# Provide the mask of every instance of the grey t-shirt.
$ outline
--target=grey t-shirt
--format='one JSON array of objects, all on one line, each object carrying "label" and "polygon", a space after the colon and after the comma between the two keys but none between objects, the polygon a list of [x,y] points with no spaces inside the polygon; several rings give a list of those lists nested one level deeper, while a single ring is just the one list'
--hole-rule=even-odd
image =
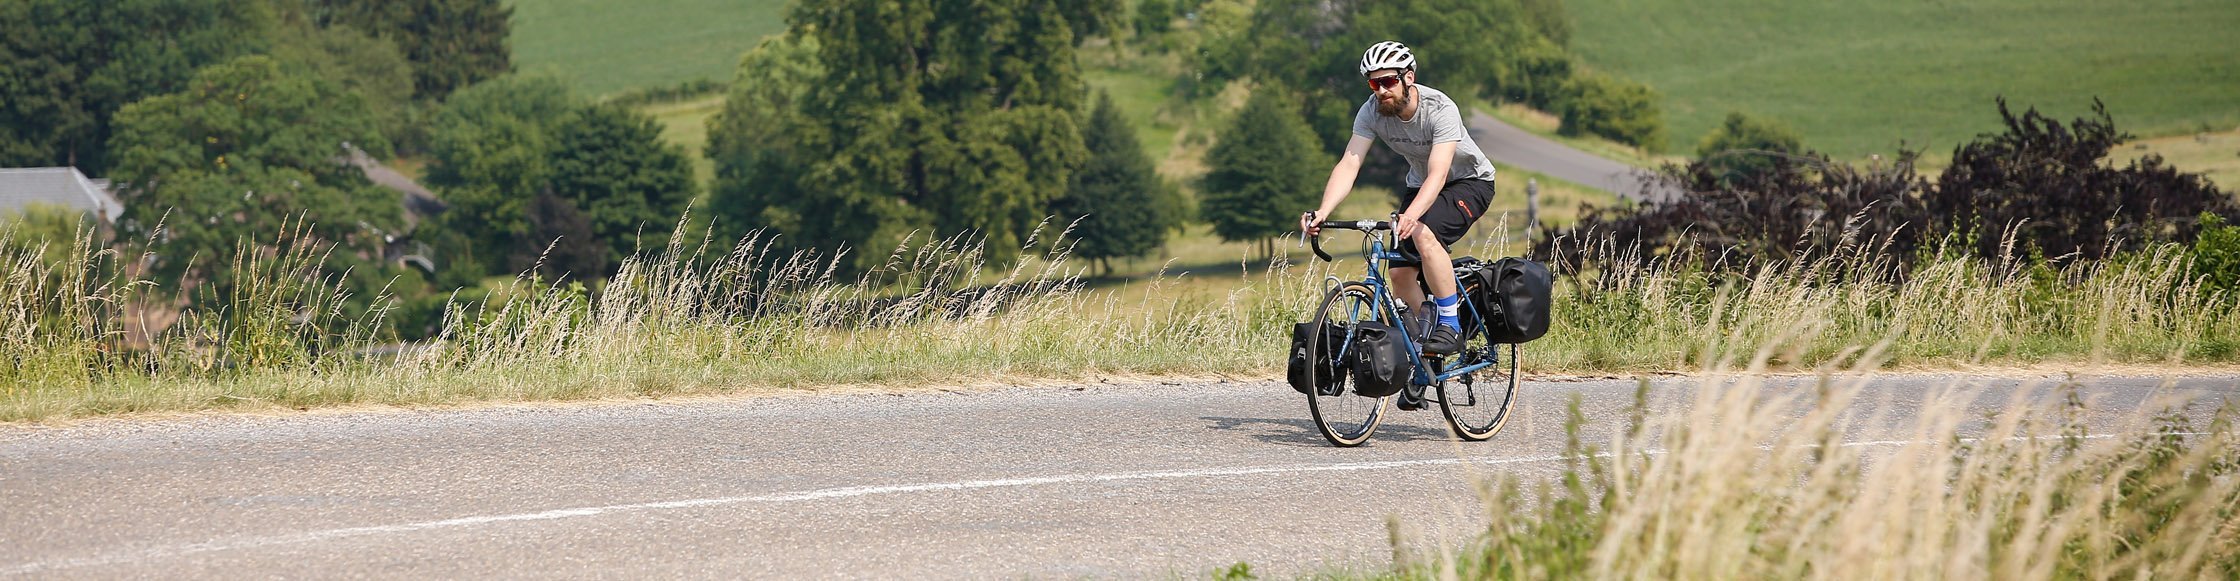
[{"label": "grey t-shirt", "polygon": [[[1447,95],[1430,87],[1418,84],[1416,88],[1420,99],[1416,114],[1405,122],[1396,116],[1387,117],[1377,113],[1374,95],[1358,109],[1352,132],[1356,135],[1381,140],[1391,149],[1406,159],[1410,166],[1406,179],[1406,187],[1421,188],[1428,170],[1428,158],[1434,143],[1458,142],[1446,182],[1464,179],[1494,180],[1496,169],[1467,133],[1459,108]],[[1414,192],[1403,192],[1402,197],[1411,197]]]}]

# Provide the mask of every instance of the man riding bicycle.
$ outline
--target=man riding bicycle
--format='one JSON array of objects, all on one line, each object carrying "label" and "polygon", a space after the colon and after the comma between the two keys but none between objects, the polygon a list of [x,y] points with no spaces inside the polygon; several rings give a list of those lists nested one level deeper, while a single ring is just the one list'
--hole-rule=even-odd
[{"label": "man riding bicycle", "polygon": [[[1358,68],[1372,89],[1372,97],[1357,111],[1352,137],[1331,173],[1319,209],[1302,215],[1300,226],[1308,235],[1319,235],[1320,226],[1349,194],[1372,140],[1380,140],[1406,160],[1410,168],[1405,181],[1413,196],[1401,189],[1394,232],[1403,241],[1396,250],[1405,257],[1390,263],[1391,281],[1424,280],[1434,297],[1438,324],[1421,344],[1425,354],[1454,354],[1463,344],[1459,318],[1459,291],[1447,246],[1462,238],[1486,209],[1494,194],[1495,168],[1466,132],[1459,105],[1442,92],[1415,83],[1415,61],[1410,50],[1399,42],[1384,41],[1367,49]],[[1411,307],[1423,304],[1424,291],[1412,284],[1394,284],[1393,292]]]}]

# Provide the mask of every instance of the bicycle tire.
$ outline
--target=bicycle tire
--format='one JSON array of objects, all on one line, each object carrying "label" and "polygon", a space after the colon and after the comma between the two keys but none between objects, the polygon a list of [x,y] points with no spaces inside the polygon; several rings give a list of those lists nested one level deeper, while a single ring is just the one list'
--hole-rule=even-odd
[{"label": "bicycle tire", "polygon": [[[1307,395],[1310,411],[1317,429],[1326,440],[1338,447],[1354,447],[1365,443],[1381,421],[1387,398],[1367,398],[1351,394],[1346,388],[1354,373],[1352,366],[1341,366],[1330,385],[1314,385]],[[1360,282],[1348,282],[1330,290],[1318,304],[1314,320],[1316,329],[1333,322],[1349,326],[1362,321],[1382,321],[1387,315],[1376,303],[1376,295],[1370,287]],[[1343,354],[1345,345],[1323,345],[1322,335],[1318,333],[1307,343],[1310,356],[1322,361],[1327,349],[1339,349],[1333,353]],[[1342,311],[1334,317],[1333,311]]]},{"label": "bicycle tire", "polygon": [[1483,355],[1497,358],[1493,366],[1438,384],[1440,407],[1450,427],[1458,438],[1468,441],[1483,441],[1497,434],[1513,414],[1518,387],[1518,344],[1483,344]]}]

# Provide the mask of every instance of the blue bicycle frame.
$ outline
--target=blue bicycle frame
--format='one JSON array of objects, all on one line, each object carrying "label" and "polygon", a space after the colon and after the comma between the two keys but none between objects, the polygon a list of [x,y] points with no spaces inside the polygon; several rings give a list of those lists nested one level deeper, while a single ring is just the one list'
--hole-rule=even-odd
[{"label": "blue bicycle frame", "polygon": [[[1324,222],[1323,228],[1334,227],[1361,231],[1366,235],[1369,248],[1365,253],[1367,274],[1361,282],[1372,288],[1374,301],[1399,331],[1406,343],[1414,370],[1411,381],[1414,386],[1425,387],[1493,366],[1498,362],[1493,357],[1461,367],[1434,374],[1429,364],[1422,355],[1420,343],[1412,336],[1397,307],[1384,274],[1386,264],[1390,261],[1407,258],[1397,252],[1388,250],[1385,245],[1385,235],[1378,232],[1390,232],[1390,222],[1372,221]],[[1324,261],[1331,261],[1332,257],[1321,249],[1318,236],[1313,239],[1313,252]],[[1475,323],[1477,336],[1485,336],[1485,323],[1481,316]],[[1458,293],[1463,310],[1473,308],[1466,293]],[[1458,275],[1456,283],[1459,292],[1462,282]]]}]

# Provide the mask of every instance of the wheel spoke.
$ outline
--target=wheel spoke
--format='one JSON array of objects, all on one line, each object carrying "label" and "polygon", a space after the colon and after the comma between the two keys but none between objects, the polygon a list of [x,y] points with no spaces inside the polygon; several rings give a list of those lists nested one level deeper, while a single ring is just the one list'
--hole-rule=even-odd
[{"label": "wheel spoke", "polygon": [[1353,380],[1351,367],[1342,364],[1351,336],[1351,331],[1359,322],[1376,320],[1379,313],[1372,303],[1374,293],[1366,286],[1355,282],[1334,289],[1326,295],[1315,314],[1315,329],[1322,329],[1324,324],[1338,324],[1347,329],[1346,340],[1339,345],[1323,345],[1322,334],[1318,331],[1310,342],[1310,355],[1320,361],[1323,353],[1336,353],[1341,363],[1330,386],[1317,385],[1308,399],[1317,428],[1327,440],[1338,446],[1356,446],[1366,441],[1381,420],[1385,398],[1367,398],[1349,393]]},{"label": "wheel spoke", "polygon": [[1512,344],[1474,345],[1474,352],[1494,358],[1495,364],[1470,374],[1471,381],[1465,382],[1458,378],[1443,383],[1440,388],[1442,411],[1458,437],[1473,441],[1489,439],[1504,426],[1514,406],[1517,393],[1517,346]]}]

